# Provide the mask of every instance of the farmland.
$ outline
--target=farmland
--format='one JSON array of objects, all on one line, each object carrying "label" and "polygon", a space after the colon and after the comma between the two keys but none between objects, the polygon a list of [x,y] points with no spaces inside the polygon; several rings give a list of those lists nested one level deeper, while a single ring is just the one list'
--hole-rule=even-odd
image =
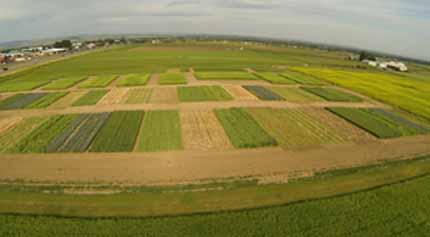
[{"label": "farmland", "polygon": [[430,125],[428,76],[430,68],[410,63],[410,73],[397,73],[366,68],[362,63],[345,59],[349,54],[337,51],[271,46],[251,43],[245,47],[241,42],[178,42],[167,43],[136,43],[101,50],[0,76],[0,236],[102,235],[107,236],[139,235],[174,236],[285,236],[418,235],[427,232],[428,213],[426,209],[430,168]]},{"label": "farmland", "polygon": [[218,86],[200,86],[196,87],[178,87],[178,92],[179,100],[182,102],[188,102],[209,101],[224,101],[231,100],[233,99],[231,95],[226,92],[222,87]]},{"label": "farmland", "polygon": [[94,142],[91,146],[90,151],[93,152],[128,152],[133,150],[134,146],[142,120],[144,116],[144,111],[118,111],[112,113],[99,132],[95,138]]},{"label": "farmland", "polygon": [[162,85],[176,85],[187,84],[187,81],[184,74],[180,73],[164,73],[160,75],[159,84]]},{"label": "farmland", "polygon": [[78,99],[71,105],[74,106],[79,106],[94,105],[98,103],[108,92],[107,90],[94,90],[88,92]]},{"label": "farmland", "polygon": [[217,110],[216,113],[217,117],[223,126],[226,133],[230,139],[231,143],[237,148],[248,148],[270,146],[274,146],[278,143],[268,134],[263,130],[260,126],[249,114],[246,110],[238,108],[234,108],[230,109]]},{"label": "farmland", "polygon": [[117,86],[125,87],[136,86],[142,86],[147,84],[149,80],[150,76],[149,74],[129,74],[121,77],[120,81],[117,84]]},{"label": "farmland", "polygon": [[284,100],[284,98],[267,88],[262,86],[243,86],[243,88],[244,88],[260,99],[262,100],[275,101],[280,101]]},{"label": "farmland", "polygon": [[117,77],[118,76],[112,75],[105,75],[103,76],[92,76],[88,78],[88,79],[81,83],[79,85],[80,88],[102,88],[106,87],[112,83]]}]

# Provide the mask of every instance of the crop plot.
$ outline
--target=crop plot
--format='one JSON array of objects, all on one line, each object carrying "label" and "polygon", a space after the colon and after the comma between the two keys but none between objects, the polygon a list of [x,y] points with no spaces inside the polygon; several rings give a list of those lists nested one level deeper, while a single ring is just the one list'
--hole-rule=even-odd
[{"label": "crop plot", "polygon": [[132,89],[128,91],[122,102],[128,104],[137,104],[148,103],[150,99],[153,92],[153,88],[135,88],[137,89]]},{"label": "crop plot", "polygon": [[83,106],[94,105],[98,103],[108,92],[108,90],[95,90],[87,92],[85,95],[84,95],[75,101],[72,105],[73,106]]},{"label": "crop plot", "polygon": [[247,85],[242,87],[244,88],[257,97],[262,100],[269,101],[283,101],[284,99],[284,98],[272,91],[262,86],[250,86]]},{"label": "crop plot", "polygon": [[327,83],[325,83],[319,79],[311,75],[305,74],[300,72],[292,71],[288,71],[281,74],[284,77],[290,80],[296,81],[297,83],[307,85],[323,85]]},{"label": "crop plot", "polygon": [[180,117],[178,111],[150,111],[146,113],[143,124],[141,128],[139,142],[137,148],[138,151],[147,152],[168,151],[173,150],[180,150],[183,148],[182,139]]},{"label": "crop plot", "polygon": [[178,97],[177,89],[173,87],[169,87],[163,88],[157,87],[159,88],[154,88],[152,95],[150,99],[150,103],[163,104],[175,104],[179,102]]},{"label": "crop plot", "polygon": [[106,75],[102,76],[92,76],[83,82],[79,84],[79,88],[102,88],[106,87],[112,83],[117,77],[116,75]]},{"label": "crop plot", "polygon": [[235,108],[231,109],[224,109],[216,110],[216,115],[218,119],[222,125],[226,133],[234,147],[239,148],[250,148],[270,146],[276,146],[277,144],[276,140],[269,135],[256,121],[245,109],[239,108]]},{"label": "crop plot", "polygon": [[415,126],[411,126],[411,122],[400,121],[380,111],[371,109],[363,109],[341,108],[331,108],[328,110],[343,118],[379,138],[393,138],[403,136],[416,135],[424,132],[420,130]]},{"label": "crop plot", "polygon": [[223,128],[212,111],[209,110],[205,111],[184,111],[180,113],[182,127],[183,141],[185,149],[190,150],[224,150],[228,149],[232,147],[227,136],[224,131]]},{"label": "crop plot", "polygon": [[49,106],[48,108],[57,109],[62,108],[66,108],[72,106],[72,104],[87,93],[88,92],[84,91],[80,90],[81,91],[72,91],[65,96],[61,98]]},{"label": "crop plot", "polygon": [[98,103],[100,105],[112,105],[121,103],[125,97],[128,92],[128,89],[124,88],[115,88],[111,89],[109,93],[108,93]]},{"label": "crop plot", "polygon": [[270,87],[271,91],[272,90],[281,96],[287,101],[301,103],[305,103],[323,101],[320,97],[315,95],[311,93],[309,93],[299,88],[276,87]]},{"label": "crop plot", "polygon": [[299,149],[316,146],[323,144],[332,144],[342,142],[345,140],[336,132],[330,127],[306,113],[305,111],[298,109],[282,109],[260,108],[252,108],[247,110],[263,128],[272,136],[273,136],[282,147],[288,149]]},{"label": "crop plot", "polygon": [[74,121],[71,126],[59,136],[48,145],[47,152],[83,152],[87,150],[93,140],[100,129],[109,117],[110,113],[101,113],[99,114],[84,114],[79,116],[79,118]]},{"label": "crop plot", "polygon": [[68,94],[68,92],[57,92],[55,93],[49,93],[25,107],[25,108],[30,109],[36,109],[45,108],[49,106],[54,103]]},{"label": "crop plot", "polygon": [[304,87],[303,90],[308,91],[306,92],[312,93],[328,101],[339,102],[360,102],[364,101],[361,98],[351,94],[332,88],[311,87]]},{"label": "crop plot", "polygon": [[45,96],[47,94],[45,93],[32,93],[30,94],[19,94],[9,97],[2,101],[0,101],[0,110],[7,110],[22,109]]},{"label": "crop plot", "polygon": [[0,152],[6,152],[10,150],[21,140],[25,137],[37,127],[47,120],[47,118],[37,117],[31,117],[23,120],[8,129],[2,133],[0,135]]},{"label": "crop plot", "polygon": [[149,80],[150,76],[149,74],[129,74],[127,75],[121,76],[121,78],[117,85],[118,86],[123,87],[142,86],[147,84]]},{"label": "crop plot", "polygon": [[257,75],[264,80],[265,80],[273,84],[297,84],[297,82],[293,80],[291,80],[278,74],[279,73],[268,72],[264,72],[262,73],[258,73]]},{"label": "crop plot", "polygon": [[52,117],[47,121],[42,124],[37,128],[31,132],[24,138],[15,145],[10,151],[16,153],[40,153],[47,152],[47,148],[50,143],[58,136],[62,134],[79,116],[77,115],[59,115]]},{"label": "crop plot", "polygon": [[224,101],[233,100],[233,97],[226,91],[220,86],[196,86],[192,87],[177,87],[179,99],[182,102],[189,102],[210,101]]},{"label": "crop plot", "polygon": [[256,101],[259,99],[253,95],[253,94],[246,90],[242,87],[238,85],[225,85],[223,86],[235,99],[239,100],[250,101]]},{"label": "crop plot", "polygon": [[0,120],[0,134],[1,134],[6,131],[13,127],[21,121],[22,121],[22,118],[20,117],[9,117],[1,119]]},{"label": "crop plot", "polygon": [[172,85],[187,84],[187,80],[184,74],[182,73],[162,73],[164,74],[160,74],[160,77],[158,83],[161,85]]},{"label": "crop plot", "polygon": [[78,76],[74,77],[68,77],[55,80],[48,84],[41,89],[45,90],[49,90],[66,89],[72,87],[86,79],[88,77],[82,76]]},{"label": "crop plot", "polygon": [[250,73],[242,71],[232,71],[228,72],[222,71],[214,71],[212,72],[199,72],[195,73],[196,78],[199,80],[257,80],[258,78],[254,75]]},{"label": "crop plot", "polygon": [[0,84],[0,92],[12,92],[25,91],[29,91],[45,85],[49,83],[51,81],[49,80],[28,80],[18,79],[16,80],[8,80],[1,83]]},{"label": "crop plot", "polygon": [[141,124],[144,115],[144,111],[117,111],[113,112],[100,130],[95,138],[93,143],[88,151],[95,152],[130,152],[134,149],[135,143]]}]

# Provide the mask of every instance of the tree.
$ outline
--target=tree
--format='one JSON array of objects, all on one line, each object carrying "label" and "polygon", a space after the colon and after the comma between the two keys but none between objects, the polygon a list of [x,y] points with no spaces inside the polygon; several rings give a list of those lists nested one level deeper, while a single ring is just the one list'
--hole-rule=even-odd
[{"label": "tree", "polygon": [[72,42],[69,40],[63,40],[61,41],[57,41],[54,45],[55,48],[66,48],[71,49],[72,47]]},{"label": "tree", "polygon": [[376,57],[364,51],[363,50],[360,54],[360,61],[366,60],[375,61],[376,61]]}]

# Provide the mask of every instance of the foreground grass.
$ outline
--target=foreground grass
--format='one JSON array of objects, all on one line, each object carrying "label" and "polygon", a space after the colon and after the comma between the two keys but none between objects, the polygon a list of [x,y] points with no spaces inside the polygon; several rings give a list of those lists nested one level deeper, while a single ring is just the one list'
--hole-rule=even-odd
[{"label": "foreground grass", "polygon": [[[353,235],[366,236],[372,235],[385,236],[399,235],[408,236],[425,236],[430,230],[428,223],[430,216],[429,200],[430,190],[430,160],[426,158],[377,166],[323,174],[313,178],[291,182],[287,184],[257,185],[251,183],[227,187],[215,191],[183,192],[138,191],[105,196],[82,196],[47,193],[41,190],[29,192],[25,187],[20,188],[0,187],[0,213],[29,213],[65,215],[72,215],[76,218],[4,214],[0,216],[0,236],[68,236],[72,235],[111,236],[134,236],[138,235],[153,236],[349,236]],[[198,211],[208,213],[198,215],[146,218],[121,218],[117,216],[180,214]],[[257,206],[270,206],[265,208],[214,213],[207,212],[237,209]],[[116,215],[111,219],[95,219],[81,218],[77,216],[101,216]]]}]

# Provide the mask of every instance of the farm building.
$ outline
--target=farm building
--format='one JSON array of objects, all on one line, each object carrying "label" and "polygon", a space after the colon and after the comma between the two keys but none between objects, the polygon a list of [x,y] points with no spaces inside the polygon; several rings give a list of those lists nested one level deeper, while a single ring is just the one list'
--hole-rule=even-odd
[{"label": "farm building", "polygon": [[392,61],[387,63],[387,68],[392,68],[390,69],[396,70],[401,72],[405,72],[409,70],[408,69],[407,67],[404,63],[400,62],[396,62]]},{"label": "farm building", "polygon": [[51,55],[56,54],[63,53],[67,51],[67,49],[65,48],[50,48],[52,49],[47,49],[42,52],[45,54]]}]

